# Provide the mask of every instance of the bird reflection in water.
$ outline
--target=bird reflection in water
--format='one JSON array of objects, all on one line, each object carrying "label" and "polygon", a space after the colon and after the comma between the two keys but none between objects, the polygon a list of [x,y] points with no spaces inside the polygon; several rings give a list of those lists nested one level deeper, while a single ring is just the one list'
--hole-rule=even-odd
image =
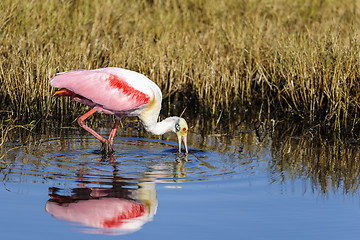
[{"label": "bird reflection in water", "polygon": [[[155,186],[158,178],[171,177],[176,181],[177,178],[185,176],[185,164],[187,160],[187,156],[179,157],[178,155],[172,169],[165,169],[165,167],[160,165],[151,167],[148,172],[143,173],[141,178],[137,179],[128,179],[120,177],[115,164],[111,163],[114,168],[110,181],[108,176],[98,176],[92,175],[91,171],[78,174],[78,187],[71,189],[49,188],[49,196],[51,197],[46,204],[45,210],[50,213],[53,217],[71,222],[79,223],[88,228],[81,228],[80,231],[86,233],[98,234],[119,235],[132,233],[141,229],[144,224],[152,220],[157,210],[158,205]],[[96,181],[92,180],[99,179]]]}]

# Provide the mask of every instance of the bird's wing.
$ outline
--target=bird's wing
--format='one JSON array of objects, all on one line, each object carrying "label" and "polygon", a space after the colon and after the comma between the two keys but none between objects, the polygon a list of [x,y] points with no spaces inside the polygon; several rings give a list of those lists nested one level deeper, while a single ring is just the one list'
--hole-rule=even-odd
[{"label": "bird's wing", "polygon": [[129,79],[123,74],[108,73],[110,72],[99,70],[78,70],[61,73],[49,80],[51,85],[52,86],[58,88],[65,88],[70,90],[77,94],[89,99],[95,103],[100,105],[107,109],[119,112],[128,111],[140,108],[150,102],[152,98],[151,89],[149,89],[146,93],[143,86],[141,91],[134,87],[135,86],[140,84],[133,81],[139,81],[145,84],[144,75],[138,74],[143,77],[137,80],[133,78]]}]

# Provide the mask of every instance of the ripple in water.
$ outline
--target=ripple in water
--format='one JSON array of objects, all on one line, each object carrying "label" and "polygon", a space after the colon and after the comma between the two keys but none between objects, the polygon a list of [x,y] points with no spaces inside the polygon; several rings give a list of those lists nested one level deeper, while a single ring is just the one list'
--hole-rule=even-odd
[{"label": "ripple in water", "polygon": [[79,138],[51,139],[33,148],[26,147],[16,152],[16,155],[12,156],[14,160],[11,167],[12,171],[12,175],[17,174],[24,176],[36,176],[45,179],[59,178],[77,180],[80,174],[84,178],[89,178],[104,181],[111,179],[115,167],[117,172],[123,178],[129,181],[147,178],[157,182],[195,181],[199,181],[230,177],[241,174],[251,172],[252,168],[248,158],[245,164],[240,156],[230,156],[226,153],[220,153],[215,151],[190,148],[188,156],[183,153],[179,154],[175,143],[165,141],[148,139],[119,137],[114,146],[115,154],[111,163],[108,159],[103,159],[99,151],[100,144],[96,139],[90,138]]},{"label": "ripple in water", "polygon": [[240,153],[228,152],[221,153],[210,148],[206,150],[190,148],[189,154],[179,153],[175,143],[164,141],[136,138],[117,138],[114,148],[115,154],[112,159],[104,159],[99,152],[100,144],[95,138],[72,138],[50,139],[35,147],[24,147],[13,152],[7,157],[8,166],[1,171],[3,182],[16,183],[29,183],[40,182],[49,184],[49,198],[45,204],[45,210],[55,218],[64,220],[75,224],[77,230],[85,233],[115,235],[127,234],[141,229],[143,225],[152,220],[158,208],[156,188],[156,183],[177,183],[166,185],[166,187],[181,187],[177,184],[187,181],[208,181],[242,176],[251,174],[257,161],[253,161],[251,156],[244,157]]}]

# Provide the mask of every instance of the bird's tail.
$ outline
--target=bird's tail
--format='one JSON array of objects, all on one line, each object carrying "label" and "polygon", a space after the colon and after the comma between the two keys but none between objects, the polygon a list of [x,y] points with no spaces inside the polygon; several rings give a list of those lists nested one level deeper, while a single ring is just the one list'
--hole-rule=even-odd
[{"label": "bird's tail", "polygon": [[73,92],[65,88],[61,88],[61,89],[56,91],[52,96],[53,97],[58,97],[67,96],[74,97],[76,94]]}]

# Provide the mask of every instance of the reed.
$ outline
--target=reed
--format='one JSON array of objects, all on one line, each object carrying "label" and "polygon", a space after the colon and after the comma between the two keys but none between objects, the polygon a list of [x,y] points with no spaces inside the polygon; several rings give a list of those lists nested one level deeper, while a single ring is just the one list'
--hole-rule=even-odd
[{"label": "reed", "polygon": [[80,105],[64,99],[55,101],[50,97],[53,91],[47,80],[58,72],[76,69],[88,69],[112,66],[122,67],[143,73],[156,82],[162,90],[166,101],[163,105],[170,105],[169,112],[176,111],[171,107],[181,101],[181,111],[186,107],[191,111],[202,112],[216,117],[236,115],[240,110],[257,108],[268,113],[279,113],[283,116],[294,116],[314,124],[319,124],[329,130],[343,131],[345,127],[358,137],[359,115],[359,28],[359,2],[344,0],[304,0],[300,1],[282,0],[212,0],[208,1],[196,0],[168,1],[157,0],[141,1],[119,1],[51,0],[39,1],[1,0],[0,5],[0,91],[1,116],[5,119],[19,119],[60,118],[73,120],[81,111]]}]

